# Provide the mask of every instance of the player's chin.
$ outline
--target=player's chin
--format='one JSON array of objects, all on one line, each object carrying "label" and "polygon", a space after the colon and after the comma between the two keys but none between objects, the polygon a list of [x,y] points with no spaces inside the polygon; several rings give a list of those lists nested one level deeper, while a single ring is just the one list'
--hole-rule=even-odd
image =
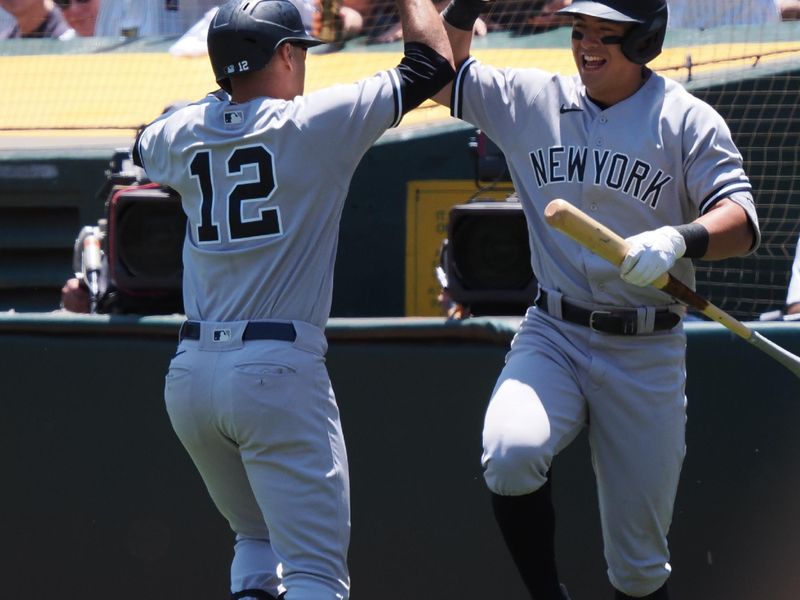
[{"label": "player's chin", "polygon": [[579,75],[583,84],[588,88],[594,88],[602,84],[605,78],[603,77],[602,73],[596,71],[590,70],[585,70],[579,67]]}]

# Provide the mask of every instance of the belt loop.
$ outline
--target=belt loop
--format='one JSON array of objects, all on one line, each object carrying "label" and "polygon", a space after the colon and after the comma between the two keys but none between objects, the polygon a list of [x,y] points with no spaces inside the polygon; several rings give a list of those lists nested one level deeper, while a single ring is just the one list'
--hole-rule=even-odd
[{"label": "belt loop", "polygon": [[185,320],[181,324],[179,328],[178,335],[178,340],[179,344],[184,338],[184,335],[187,328],[189,322]]},{"label": "belt loop", "polygon": [[558,319],[563,319],[562,312],[562,302],[563,294],[556,291],[547,291],[547,313]]},{"label": "belt loop", "polygon": [[655,319],[656,311],[654,307],[650,306],[646,306],[637,308],[637,328],[636,333],[643,334],[648,334],[654,332]]}]

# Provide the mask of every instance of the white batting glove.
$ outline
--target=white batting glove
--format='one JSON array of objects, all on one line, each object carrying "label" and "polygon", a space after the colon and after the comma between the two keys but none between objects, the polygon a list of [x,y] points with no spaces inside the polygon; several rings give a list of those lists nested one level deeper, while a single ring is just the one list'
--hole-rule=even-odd
[{"label": "white batting glove", "polygon": [[620,276],[625,282],[642,287],[647,286],[671,268],[679,258],[683,256],[686,250],[685,238],[673,227],[665,226],[657,229],[648,231],[626,238],[629,249],[620,267]]}]

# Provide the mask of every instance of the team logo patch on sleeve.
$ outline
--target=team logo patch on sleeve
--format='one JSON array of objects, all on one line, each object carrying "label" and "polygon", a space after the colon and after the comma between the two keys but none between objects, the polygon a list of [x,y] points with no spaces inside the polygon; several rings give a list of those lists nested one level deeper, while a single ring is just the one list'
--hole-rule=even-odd
[{"label": "team logo patch on sleeve", "polygon": [[227,125],[236,125],[241,124],[244,120],[244,115],[243,111],[236,110],[238,111],[228,111],[224,112],[224,123]]}]

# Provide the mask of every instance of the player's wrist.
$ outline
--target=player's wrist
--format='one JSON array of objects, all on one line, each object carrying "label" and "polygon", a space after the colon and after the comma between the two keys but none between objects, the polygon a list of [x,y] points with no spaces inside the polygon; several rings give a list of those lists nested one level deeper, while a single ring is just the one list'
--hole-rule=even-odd
[{"label": "player's wrist", "polygon": [[457,29],[465,31],[471,32],[475,23],[480,15],[489,4],[486,0],[452,0],[442,12],[442,16],[445,22]]},{"label": "player's wrist", "polygon": [[690,258],[702,258],[707,253],[709,242],[709,232],[701,223],[690,223],[674,227],[677,233],[684,239],[685,249],[683,256]]}]

